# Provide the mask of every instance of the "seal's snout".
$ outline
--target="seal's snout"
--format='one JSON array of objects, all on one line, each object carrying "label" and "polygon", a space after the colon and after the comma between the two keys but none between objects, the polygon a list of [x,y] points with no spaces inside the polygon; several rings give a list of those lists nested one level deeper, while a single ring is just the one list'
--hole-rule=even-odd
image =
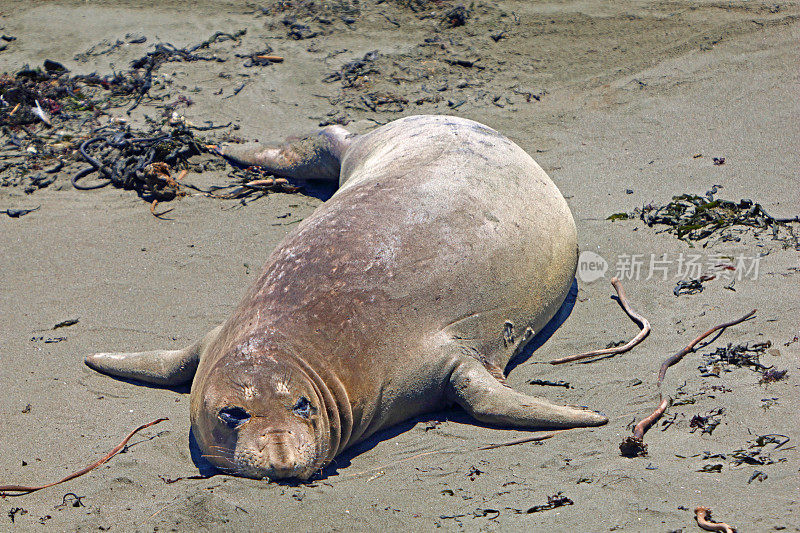
[{"label": "seal's snout", "polygon": [[289,431],[268,431],[263,434],[260,440],[264,447],[264,465],[267,471],[267,476],[271,479],[282,479],[296,477],[302,477],[303,472],[307,470],[303,455],[301,451],[301,442],[294,433]]},{"label": "seal's snout", "polygon": [[274,480],[292,478],[307,479],[315,469],[311,466],[312,458],[308,457],[305,449],[297,435],[290,431],[273,429],[265,431],[256,439],[255,445],[261,450],[257,452],[253,450],[239,452],[236,460],[240,475],[254,478]]}]

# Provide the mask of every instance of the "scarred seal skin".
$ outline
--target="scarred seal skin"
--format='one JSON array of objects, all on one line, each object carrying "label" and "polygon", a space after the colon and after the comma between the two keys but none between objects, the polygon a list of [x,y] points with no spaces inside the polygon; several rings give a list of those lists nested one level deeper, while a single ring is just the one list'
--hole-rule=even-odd
[{"label": "scarred seal skin", "polygon": [[590,426],[606,423],[606,417],[588,409],[557,405],[507,388],[502,369],[558,311],[574,279],[577,260],[576,227],[565,200],[548,176],[528,154],[497,131],[471,120],[447,116],[412,116],[392,122],[358,137],[335,125],[281,146],[237,145],[219,147],[219,153],[235,163],[261,166],[277,175],[306,179],[339,179],[339,190],[273,249],[260,275],[230,318],[194,345],[184,349],[120,354],[98,353],[85,359],[89,366],[105,373],[169,386],[191,381],[191,429],[205,458],[225,472],[255,478],[309,478],[351,445],[404,420],[457,403],[479,421],[505,426],[535,428]]}]

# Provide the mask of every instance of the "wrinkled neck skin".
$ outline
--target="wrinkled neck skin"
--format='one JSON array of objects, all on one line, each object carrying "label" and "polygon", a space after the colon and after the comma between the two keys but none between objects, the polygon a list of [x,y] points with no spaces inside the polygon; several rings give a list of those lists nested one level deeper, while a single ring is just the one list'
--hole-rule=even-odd
[{"label": "wrinkled neck skin", "polygon": [[316,436],[317,440],[318,456],[315,461],[316,470],[320,470],[327,465],[349,445],[354,424],[352,409],[346,390],[341,381],[333,374],[322,376],[301,358],[287,353],[286,355],[306,377],[313,387],[318,397],[319,405],[324,406],[319,413],[324,422],[319,425],[319,430]]}]

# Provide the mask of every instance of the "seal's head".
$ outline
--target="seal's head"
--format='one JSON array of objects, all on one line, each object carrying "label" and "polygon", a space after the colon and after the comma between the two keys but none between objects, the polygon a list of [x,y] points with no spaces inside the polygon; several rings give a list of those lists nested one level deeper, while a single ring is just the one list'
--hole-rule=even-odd
[{"label": "seal's head", "polygon": [[329,452],[326,445],[327,419],[322,395],[312,380],[300,369],[279,358],[261,355],[247,358],[222,358],[205,374],[207,378],[192,386],[192,430],[204,457],[216,467],[232,474],[259,479],[308,478],[323,465]]}]

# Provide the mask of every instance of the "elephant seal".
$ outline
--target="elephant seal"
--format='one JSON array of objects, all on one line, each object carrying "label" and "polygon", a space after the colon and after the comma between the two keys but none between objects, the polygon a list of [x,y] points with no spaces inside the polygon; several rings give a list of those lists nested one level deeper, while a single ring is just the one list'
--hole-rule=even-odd
[{"label": "elephant seal", "polygon": [[387,124],[361,136],[352,135],[337,125],[275,148],[253,145],[221,147],[218,153],[239,164],[261,166],[279,176],[339,180],[339,189],[272,251],[260,275],[231,317],[193,346],[184,349],[123,354],[96,353],[85,360],[90,367],[110,374],[168,386],[191,381],[191,428],[202,454],[224,472],[254,478],[309,478],[351,445],[401,421],[457,403],[480,422],[524,428],[593,426],[604,424],[608,418],[589,409],[560,406],[515,391],[504,384],[503,368],[558,311],[574,279],[577,260],[576,230],[569,208],[556,186],[527,153],[497,131],[473,121],[449,116],[411,116]]}]

